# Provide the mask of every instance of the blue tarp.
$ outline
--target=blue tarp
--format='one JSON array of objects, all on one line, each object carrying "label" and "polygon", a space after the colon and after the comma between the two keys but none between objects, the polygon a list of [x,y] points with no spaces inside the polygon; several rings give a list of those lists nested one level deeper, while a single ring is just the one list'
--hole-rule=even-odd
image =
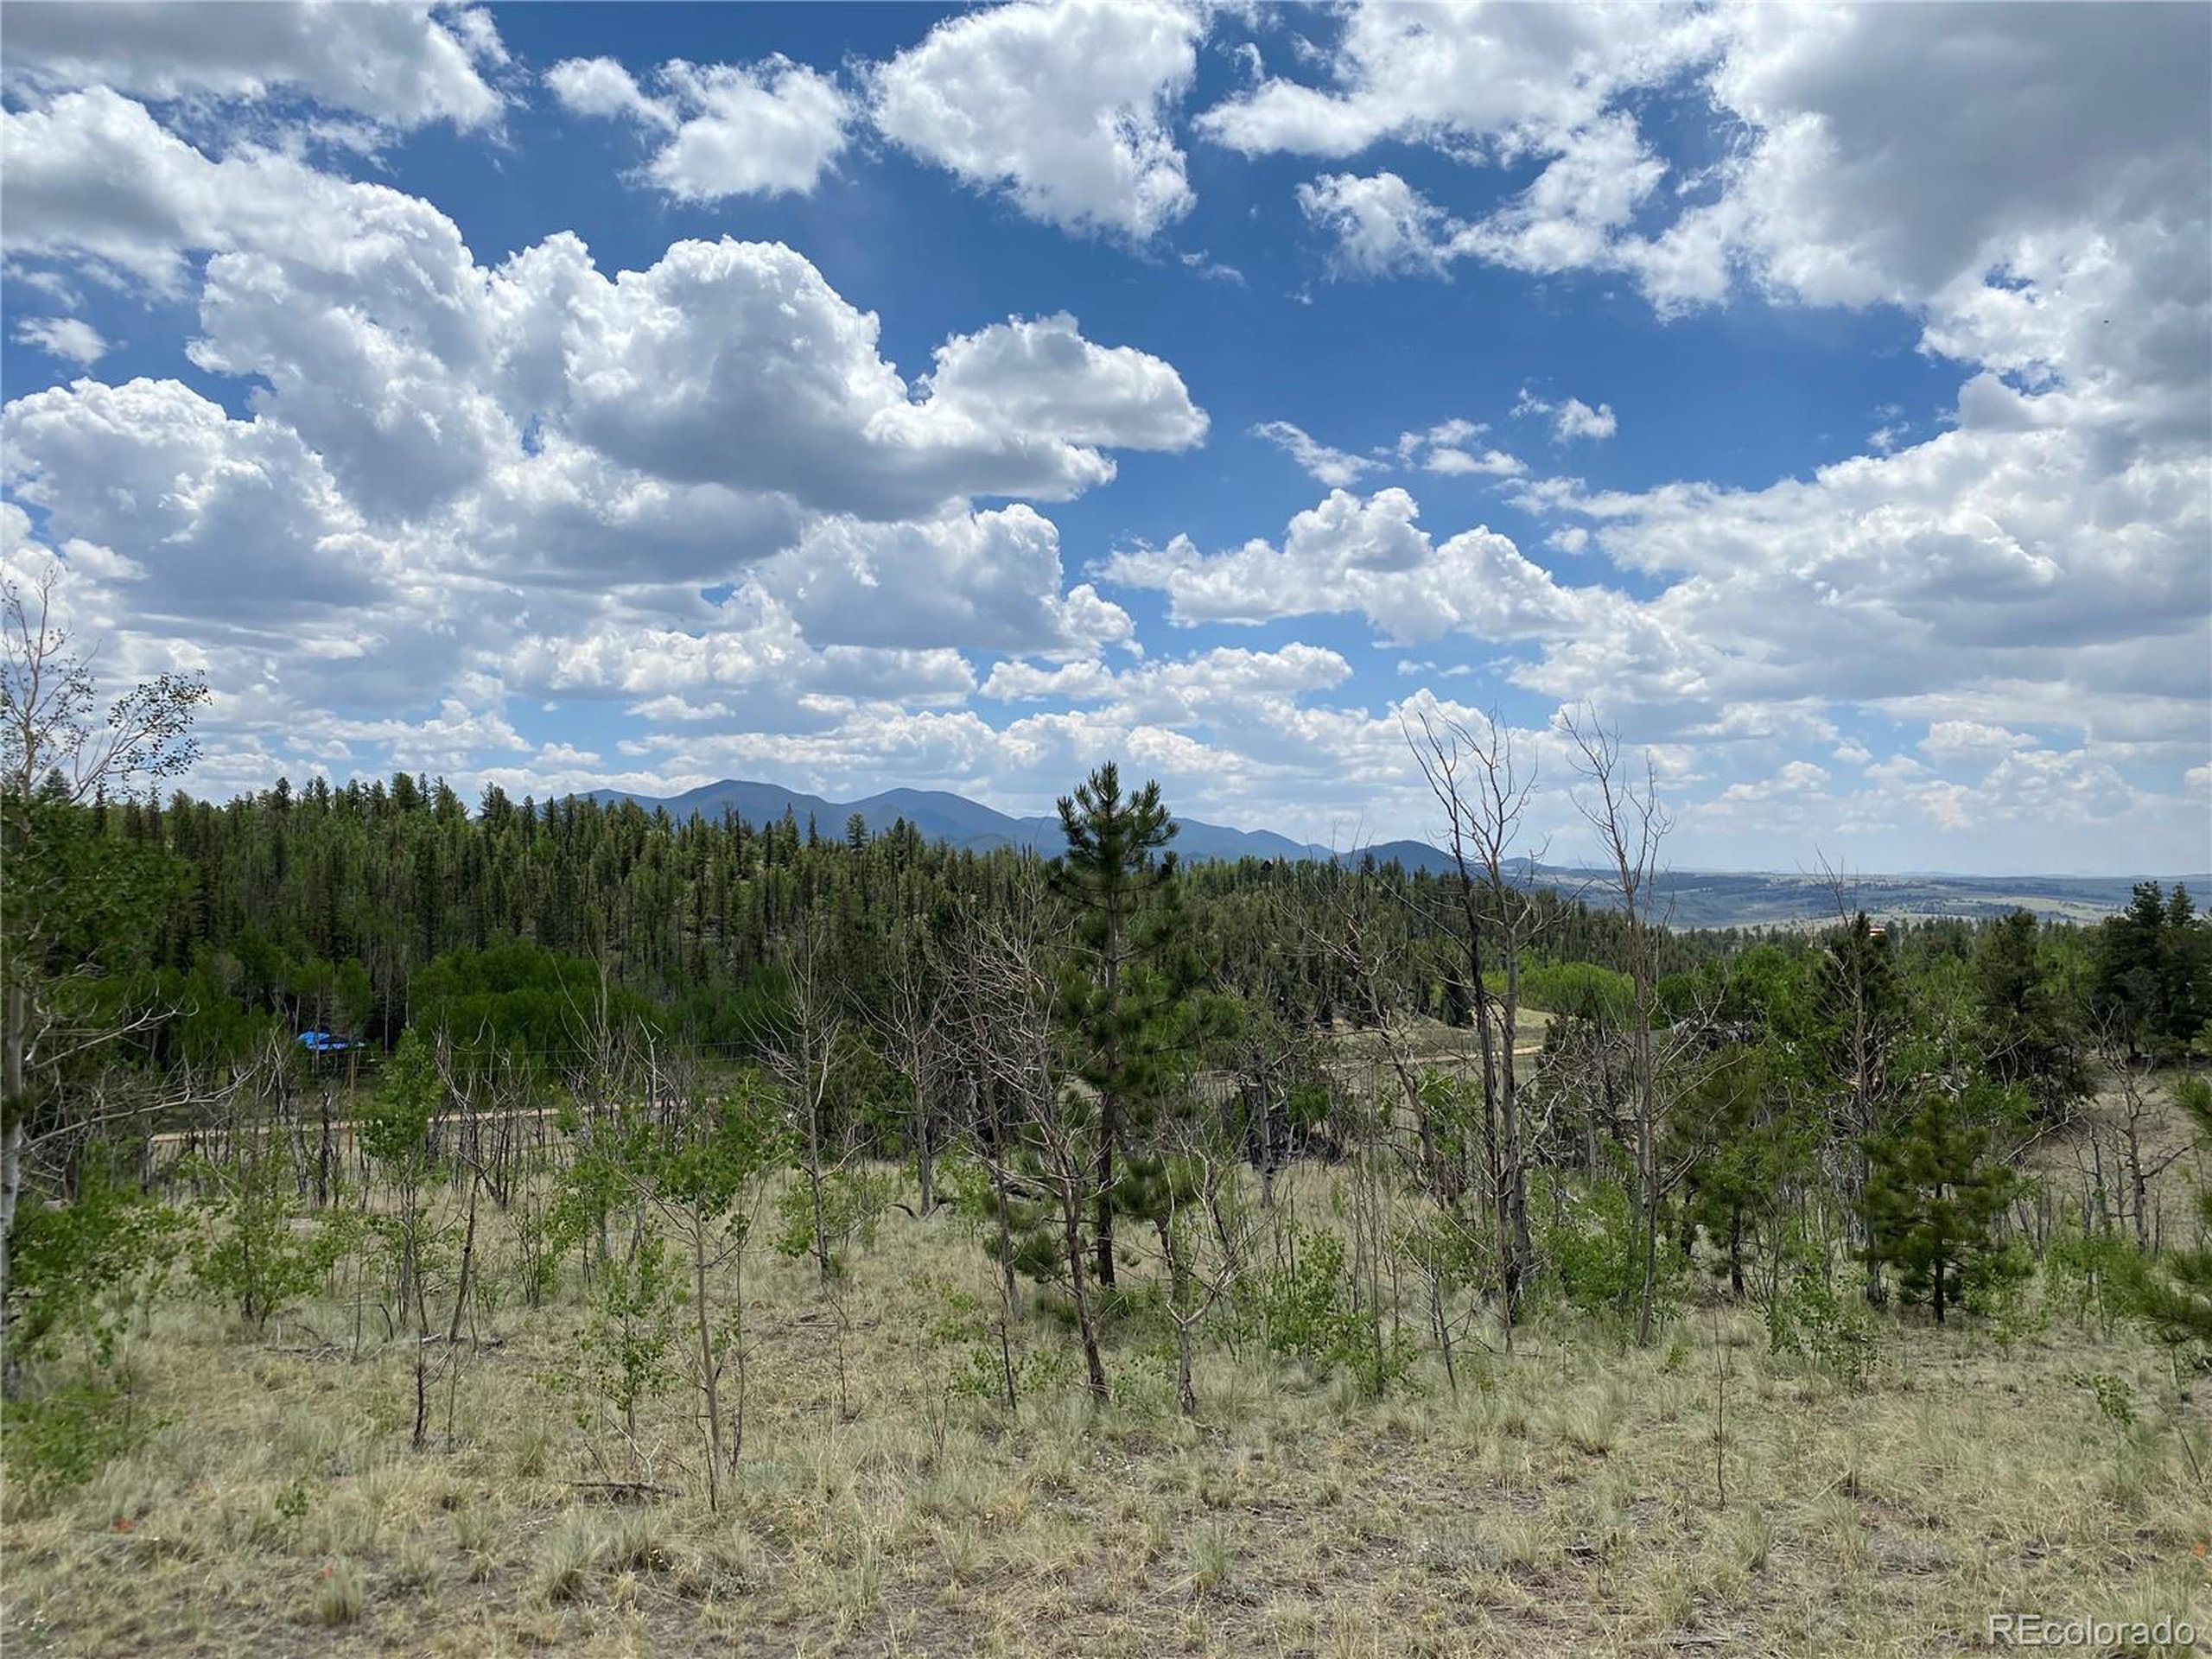
[{"label": "blue tarp", "polygon": [[298,1041],[310,1052],[317,1054],[345,1052],[358,1046],[350,1040],[339,1038],[326,1031],[312,1030],[299,1033]]}]

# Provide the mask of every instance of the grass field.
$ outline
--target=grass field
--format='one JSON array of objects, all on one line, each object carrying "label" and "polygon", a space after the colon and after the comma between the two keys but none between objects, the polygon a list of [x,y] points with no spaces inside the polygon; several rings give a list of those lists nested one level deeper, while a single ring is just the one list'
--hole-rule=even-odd
[{"label": "grass field", "polygon": [[[1070,1370],[1039,1376],[1014,1415],[947,1386],[968,1361],[963,1340],[945,1336],[950,1292],[989,1298],[993,1268],[950,1216],[916,1220],[893,1211],[840,1298],[826,1299],[809,1262],[748,1255],[747,1440],[736,1491],[709,1514],[690,1399],[679,1387],[641,1421],[642,1469],[668,1491],[649,1502],[609,1503],[568,1403],[542,1381],[572,1359],[586,1306],[575,1296],[480,1318],[433,1395],[435,1441],[411,1450],[412,1362],[404,1345],[366,1344],[357,1357],[342,1304],[321,1305],[253,1337],[204,1304],[166,1301],[134,1341],[142,1405],[161,1425],[143,1443],[74,1491],[11,1480],[4,1500],[4,1641],[9,1654],[1952,1654],[1986,1647],[1988,1616],[2014,1611],[2151,1623],[2176,1617],[2212,1631],[2212,1489],[2194,1478],[2172,1427],[2173,1379],[2162,1355],[2126,1336],[2085,1333],[2064,1319],[2002,1349],[1987,1331],[1887,1321],[1881,1361],[1863,1390],[1772,1355],[1757,1313],[1693,1306],[1647,1351],[1560,1315],[1525,1327],[1514,1351],[1465,1356],[1456,1392],[1430,1363],[1379,1402],[1347,1383],[1216,1345],[1198,1371],[1195,1423],[1174,1414],[1170,1356],[1157,1331],[1136,1318],[1121,1326],[1109,1353],[1116,1401],[1095,1410]],[[1064,1333],[1047,1316],[1027,1321],[1040,1372],[1054,1370]],[[1337,1177],[1303,1169],[1288,1198],[1318,1216]],[[2078,1374],[2102,1374],[2134,1424],[2113,1421]]]}]

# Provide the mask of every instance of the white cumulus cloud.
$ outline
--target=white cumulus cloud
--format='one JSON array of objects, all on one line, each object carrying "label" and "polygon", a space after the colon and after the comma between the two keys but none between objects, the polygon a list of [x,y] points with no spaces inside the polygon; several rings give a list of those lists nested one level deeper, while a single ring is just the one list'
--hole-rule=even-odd
[{"label": "white cumulus cloud", "polygon": [[104,0],[92,6],[65,0],[29,0],[8,7],[5,78],[11,84],[53,91],[101,86],[134,97],[162,100],[202,97],[255,101],[284,92],[404,130],[443,120],[467,130],[496,121],[503,101],[482,73],[506,56],[488,11],[411,3],[358,3],[353,0],[256,0],[256,3],[213,6],[174,3],[174,0]]},{"label": "white cumulus cloud", "polygon": [[713,201],[736,195],[807,194],[849,143],[855,105],[832,76],[777,56],[753,65],[666,62],[655,73],[659,94],[649,96],[620,63],[609,58],[563,60],[547,73],[546,80],[563,106],[578,114],[634,120],[656,137],[658,146],[645,170],[652,185],[678,201]]},{"label": "white cumulus cloud", "polygon": [[1124,547],[1098,568],[1107,582],[1166,594],[1172,620],[1183,626],[1211,622],[1255,623],[1284,617],[1349,612],[1363,615],[1395,643],[1427,640],[1455,631],[1499,642],[1567,636],[1610,601],[1599,590],[1563,588],[1502,535],[1476,528],[1437,544],[1418,524],[1419,506],[1405,490],[1392,486],[1363,499],[1340,489],[1292,519],[1280,544],[1257,539],[1227,551],[1207,554],[1180,536],[1162,548]]},{"label": "white cumulus cloud", "polygon": [[870,105],[876,126],[894,143],[980,188],[1002,188],[1024,214],[1067,229],[1147,240],[1187,214],[1194,200],[1172,127],[1173,112],[1193,78],[1201,22],[1197,9],[1159,0],[1068,0],[1054,6],[1020,0],[938,23],[923,41],[879,67]]}]

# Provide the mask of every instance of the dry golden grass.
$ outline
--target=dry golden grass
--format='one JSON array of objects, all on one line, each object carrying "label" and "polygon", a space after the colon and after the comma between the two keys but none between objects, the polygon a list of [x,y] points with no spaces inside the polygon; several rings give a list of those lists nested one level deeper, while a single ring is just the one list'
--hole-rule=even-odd
[{"label": "dry golden grass", "polygon": [[[893,1217],[853,1270],[851,1418],[836,1409],[835,1326],[806,1264],[750,1256],[751,1389],[739,1489],[709,1515],[685,1395],[659,1402],[648,1429],[658,1478],[683,1494],[645,1507],[592,1503],[573,1482],[598,1476],[568,1409],[539,1380],[572,1357],[582,1306],[502,1309],[437,1402],[438,1448],[412,1452],[407,1357],[317,1344],[296,1323],[259,1344],[204,1305],[168,1304],[136,1354],[161,1429],[85,1488],[52,1498],[11,1482],[0,1517],[7,1655],[687,1655],[736,1651],[828,1655],[1951,1654],[1980,1649],[1991,1611],[2212,1622],[2212,1493],[2194,1482],[2163,1411],[2172,1378],[2154,1351],[2054,1326],[2006,1353],[1981,1332],[1893,1324],[1872,1387],[1847,1392],[1770,1353],[1754,1313],[1700,1311],[1646,1352],[1561,1319],[1525,1329],[1514,1352],[1465,1367],[1456,1395],[1428,1369],[1413,1392],[1370,1404],[1343,1383],[1210,1351],[1198,1376],[1201,1421],[1175,1417],[1168,1358],[1157,1337],[1123,1332],[1110,1357],[1117,1402],[1095,1413],[1071,1381],[1033,1390],[1014,1419],[944,1387],[957,1355],[936,1341],[950,1285],[988,1296],[988,1262],[951,1219]],[[2119,1376],[2142,1408],[2133,1430],[2112,1425],[2069,1372]],[[1726,1445],[1714,1445],[1716,1382],[1728,1370]],[[307,1320],[337,1334],[349,1323],[327,1307]],[[1040,1317],[1029,1338],[1051,1348],[1062,1333]],[[1309,1205],[1325,1174],[1300,1172]]]}]

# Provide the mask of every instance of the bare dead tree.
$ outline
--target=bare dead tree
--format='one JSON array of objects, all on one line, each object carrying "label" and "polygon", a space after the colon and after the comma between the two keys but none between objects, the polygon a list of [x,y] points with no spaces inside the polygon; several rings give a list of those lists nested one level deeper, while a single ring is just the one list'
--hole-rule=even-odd
[{"label": "bare dead tree", "polygon": [[1169,1159],[1164,1204],[1154,1222],[1166,1283],[1166,1310],[1176,1337],[1178,1409],[1188,1419],[1198,1415],[1193,1364],[1196,1334],[1223,1299],[1231,1294],[1244,1276],[1255,1230],[1251,1217],[1236,1196],[1237,1148],[1224,1134],[1220,1116],[1202,1111],[1179,1116],[1166,1129]]},{"label": "bare dead tree", "polygon": [[[465,1192],[463,1230],[452,1309],[442,1344],[448,1443],[452,1439],[464,1352],[460,1338],[474,1295],[480,1294],[477,1265],[480,1198],[488,1196],[503,1210],[509,1197],[504,1148],[517,1119],[534,1097],[531,1079],[513,1055],[493,1049],[482,1033],[475,1053],[464,1062],[449,1041],[439,1041],[432,1054],[444,1102],[458,1117],[447,1154]],[[473,1334],[469,1352],[480,1345]],[[487,1147],[486,1124],[493,1126]]]},{"label": "bare dead tree", "polygon": [[[1330,1112],[1351,1179],[1347,1191],[1356,1303],[1371,1363],[1363,1382],[1379,1385],[1381,1357],[1389,1351],[1382,1325],[1387,1314],[1395,1343],[1400,1310],[1395,1289],[1400,1261],[1391,1243],[1389,1213],[1396,1176],[1409,1174],[1451,1205],[1465,1184],[1435,1179],[1445,1166],[1436,1109],[1443,1096],[1427,1086],[1404,995],[1408,942],[1402,923],[1414,913],[1411,902],[1382,872],[1363,864],[1349,873],[1325,866],[1309,874],[1302,901],[1281,906],[1284,925],[1348,987],[1355,1015],[1374,1037],[1373,1058],[1395,1085],[1385,1090],[1371,1074],[1366,1086],[1332,1087]],[[1413,1145],[1405,1144],[1394,1101],[1402,1102],[1413,1131]]]},{"label": "bare dead tree", "polygon": [[[1501,1315],[1509,1343],[1531,1258],[1527,1202],[1528,1142],[1524,1134],[1516,1052],[1522,955],[1541,935],[1548,913],[1527,883],[1516,880],[1511,862],[1518,855],[1539,861],[1545,848],[1522,849],[1523,823],[1538,781],[1535,762],[1518,755],[1512,734],[1491,711],[1472,725],[1423,709],[1404,734],[1446,818],[1447,849],[1453,861],[1470,988],[1478,1038],[1487,1174],[1499,1244]],[[1487,973],[1494,961],[1503,978],[1502,988],[1493,993]]]},{"label": "bare dead tree", "polygon": [[[627,1037],[612,1014],[613,976],[603,954],[596,961],[597,974],[589,1006],[581,1006],[569,995],[564,1017],[579,1058],[569,1070],[566,1087],[577,1115],[577,1155],[580,1160],[613,1155],[617,1150],[628,1103],[628,1075],[632,1062]],[[585,1283],[590,1285],[594,1269],[611,1260],[609,1207],[603,1193],[594,1193],[590,1200],[594,1244],[587,1244],[583,1255]],[[642,1224],[642,1210],[632,1236]]]},{"label": "bare dead tree", "polygon": [[2121,1203],[2139,1248],[2148,1251],[2153,1244],[2150,1194],[2157,1179],[2190,1152],[2193,1143],[2185,1138],[2160,1155],[2147,1144],[2146,1131],[2159,1120],[2151,1101],[2152,1064],[2137,1052],[2133,1036],[2119,1020],[2107,1018],[2094,1024],[2092,1048],[2105,1067],[2115,1098],[2110,1106],[2091,1114],[2091,1140],[2100,1147],[2109,1142],[2125,1190]]},{"label": "bare dead tree", "polygon": [[[1099,1194],[1097,1102],[1062,1073],[1054,1050],[1052,1016],[1057,989],[1052,964],[1066,945],[1065,925],[1053,921],[1033,883],[1026,881],[1000,916],[970,921],[963,947],[961,1016],[957,1033],[962,1065],[991,1108],[973,1140],[976,1154],[991,1175],[999,1209],[999,1250],[1007,1272],[1005,1318],[1011,1321],[1015,1208],[1035,1211],[1052,1239],[1054,1271],[1068,1289],[1083,1354],[1088,1392],[1101,1404],[1110,1396],[1098,1338],[1090,1227]],[[1009,1352],[1003,1325],[1001,1340],[1008,1399],[1014,1389]]]},{"label": "bare dead tree", "polygon": [[1347,987],[1357,1024],[1370,1033],[1415,1130],[1422,1167],[1433,1169],[1438,1160],[1436,1133],[1421,1087],[1416,1049],[1402,991],[1407,944],[1402,930],[1394,932],[1389,923],[1408,913],[1408,901],[1376,870],[1318,866],[1300,874],[1301,891],[1275,906],[1281,925],[1306,950],[1332,968],[1334,976]]},{"label": "bare dead tree", "polygon": [[1630,1033],[1631,1105],[1634,1116],[1634,1162],[1642,1225],[1643,1274],[1637,1315],[1637,1341],[1652,1341],[1656,1311],[1659,1211],[1663,1192],[1660,1157],[1660,1089],[1653,1042],[1657,975],[1653,918],[1662,845],[1672,823],[1659,803],[1656,767],[1647,753],[1639,765],[1626,753],[1618,730],[1601,723],[1592,708],[1561,715],[1559,728],[1570,747],[1581,785],[1574,793],[1575,804],[1597,837],[1604,864],[1602,879],[1626,923],[1627,954],[1632,991]]},{"label": "bare dead tree", "polygon": [[1319,1079],[1324,1069],[1320,1039],[1312,1029],[1297,1025],[1265,1008],[1255,1008],[1238,1032],[1230,1047],[1228,1084],[1237,1102],[1247,1155],[1259,1179],[1261,1208],[1274,1209],[1278,1179],[1293,1151],[1293,1128],[1288,1115],[1293,1094],[1304,1084]]},{"label": "bare dead tree", "polygon": [[190,726],[209,690],[197,678],[164,673],[139,684],[110,704],[104,718],[99,715],[93,649],[76,649],[71,628],[56,615],[55,594],[63,573],[59,561],[48,564],[28,588],[14,580],[0,583],[0,793],[20,801],[38,798],[75,805],[182,772],[197,756]]},{"label": "bare dead tree", "polygon": [[817,919],[803,925],[785,941],[781,955],[791,992],[789,1020],[767,1048],[768,1068],[783,1089],[792,1114],[810,1196],[812,1236],[811,1251],[822,1286],[829,1285],[834,1268],[825,1206],[825,1185],[836,1159],[826,1123],[842,1014],[841,995],[833,977],[827,931]]},{"label": "bare dead tree", "polygon": [[[92,963],[53,962],[55,913],[93,896],[66,890],[83,883],[42,855],[72,808],[182,773],[197,754],[190,726],[208,690],[197,680],[164,674],[137,685],[100,710],[92,652],[78,648],[54,605],[62,568],[56,561],[29,585],[0,582],[0,859],[7,875],[0,888],[0,1389],[13,1391],[17,1368],[6,1343],[11,1298],[12,1245],[26,1168],[42,1122],[48,1135],[75,1134],[88,1125],[70,1126],[59,1087],[64,1067],[156,1022],[167,1011],[142,1010],[118,1021],[86,1021],[76,990],[99,973]],[[136,918],[111,915],[110,925],[125,928]]]},{"label": "bare dead tree", "polygon": [[892,945],[892,957],[884,1000],[871,1014],[871,1021],[910,1084],[910,1126],[917,1179],[919,1217],[928,1217],[937,1207],[935,1166],[941,1126],[938,1098],[946,1071],[944,1026],[948,1001],[943,967],[918,922],[902,929]]}]

